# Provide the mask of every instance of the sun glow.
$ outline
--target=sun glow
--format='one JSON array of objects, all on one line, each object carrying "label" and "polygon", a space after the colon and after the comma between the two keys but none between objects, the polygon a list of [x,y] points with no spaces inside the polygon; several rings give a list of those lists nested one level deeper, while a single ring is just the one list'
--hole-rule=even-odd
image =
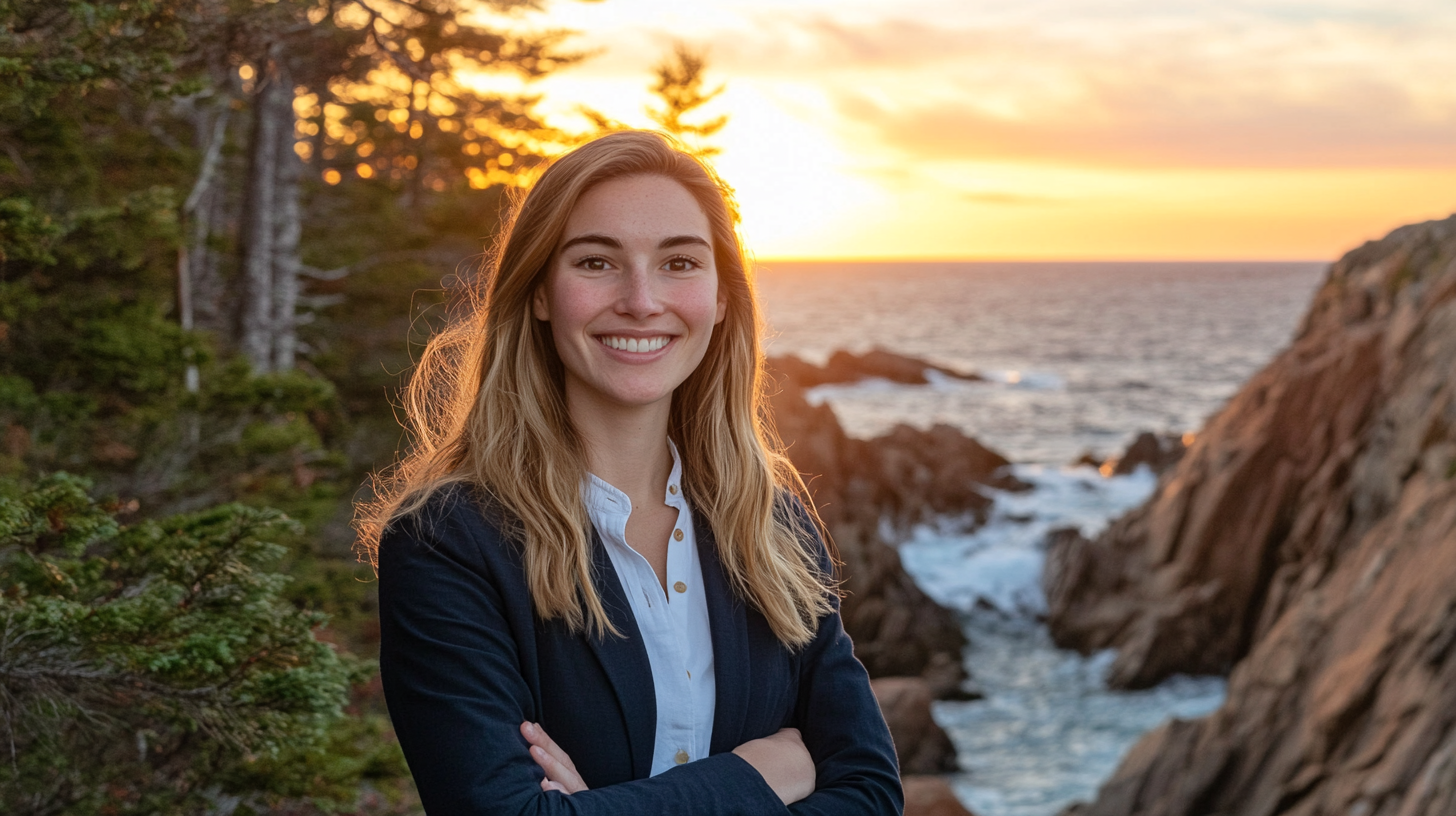
[{"label": "sun glow", "polygon": [[582,104],[631,125],[647,127],[651,69],[679,38],[708,52],[708,80],[728,87],[703,113],[731,117],[713,143],[723,151],[713,162],[738,193],[748,247],[761,258],[1325,259],[1402,223],[1446,216],[1456,205],[1456,90],[1438,78],[1455,70],[1456,8],[1427,0],[1406,0],[1398,14],[1315,0],[1299,15],[1283,15],[1254,4],[1201,12],[1155,0],[1127,0],[1109,14],[1062,0],[1026,7],[946,0],[908,0],[897,6],[853,0],[706,0],[692,4],[659,0],[551,4],[546,24],[581,31],[573,44],[595,55],[532,86],[549,121],[580,129]]},{"label": "sun glow", "polygon": [[[841,151],[806,114],[822,104],[812,89],[786,82],[765,82],[751,79],[727,82],[725,92],[711,103],[713,112],[730,112],[729,124],[709,142],[722,152],[708,160],[733,189],[743,217],[741,228],[748,251],[763,257],[839,256],[844,221],[867,215],[885,196],[884,190],[853,172],[854,159]],[[539,108],[549,122],[572,131],[587,126],[579,108],[585,106],[635,127],[654,127],[644,112],[653,101],[641,77],[633,81],[568,73],[541,82],[537,90],[546,92]]]},{"label": "sun glow", "polygon": [[794,88],[763,89],[754,83],[741,83],[724,93],[723,106],[734,113],[718,140],[724,151],[714,164],[735,191],[743,214],[743,231],[749,250],[764,257],[790,257],[796,255],[844,255],[838,246],[844,221],[867,212],[884,194],[871,183],[850,173],[852,160],[837,150],[815,127],[785,111],[784,99]]}]

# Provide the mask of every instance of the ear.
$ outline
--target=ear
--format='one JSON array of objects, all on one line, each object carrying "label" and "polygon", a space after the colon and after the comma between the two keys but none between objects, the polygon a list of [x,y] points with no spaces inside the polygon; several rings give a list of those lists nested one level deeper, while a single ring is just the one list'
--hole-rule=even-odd
[{"label": "ear", "polygon": [[715,325],[720,324],[724,319],[726,315],[726,309],[728,301],[727,294],[721,286],[718,293],[715,316]]},{"label": "ear", "polygon": [[535,318],[541,321],[550,322],[550,317],[549,302],[546,291],[546,285],[543,281],[535,290],[532,297],[532,311]]}]

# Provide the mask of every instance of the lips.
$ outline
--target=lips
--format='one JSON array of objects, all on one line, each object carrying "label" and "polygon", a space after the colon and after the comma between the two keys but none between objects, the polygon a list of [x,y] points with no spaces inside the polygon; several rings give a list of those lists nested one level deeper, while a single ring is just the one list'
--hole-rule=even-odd
[{"label": "lips", "polygon": [[639,338],[607,335],[597,336],[598,341],[604,345],[615,350],[633,353],[649,353],[659,350],[665,346],[672,340],[672,336],[666,335]]}]

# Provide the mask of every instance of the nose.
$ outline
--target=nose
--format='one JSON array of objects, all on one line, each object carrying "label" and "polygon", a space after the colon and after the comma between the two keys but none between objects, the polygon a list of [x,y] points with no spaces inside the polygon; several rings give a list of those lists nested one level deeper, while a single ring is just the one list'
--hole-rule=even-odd
[{"label": "nose", "polygon": [[617,306],[618,313],[641,319],[661,312],[663,309],[655,277],[645,264],[633,264],[621,278],[622,283]]}]

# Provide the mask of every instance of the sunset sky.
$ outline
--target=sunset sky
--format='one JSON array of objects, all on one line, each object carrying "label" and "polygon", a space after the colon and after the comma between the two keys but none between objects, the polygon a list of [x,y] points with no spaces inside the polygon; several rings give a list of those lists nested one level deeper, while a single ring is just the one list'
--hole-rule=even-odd
[{"label": "sunset sky", "polygon": [[651,71],[678,38],[708,52],[710,79],[728,88],[706,113],[730,115],[717,167],[740,194],[749,246],[761,258],[1327,259],[1403,223],[1456,212],[1456,4],[1447,0],[1021,0],[902,0],[870,3],[857,0],[556,0],[530,23],[576,29],[573,45],[598,53],[536,86],[546,111],[567,124],[575,105],[586,104],[628,123],[645,126]]}]

